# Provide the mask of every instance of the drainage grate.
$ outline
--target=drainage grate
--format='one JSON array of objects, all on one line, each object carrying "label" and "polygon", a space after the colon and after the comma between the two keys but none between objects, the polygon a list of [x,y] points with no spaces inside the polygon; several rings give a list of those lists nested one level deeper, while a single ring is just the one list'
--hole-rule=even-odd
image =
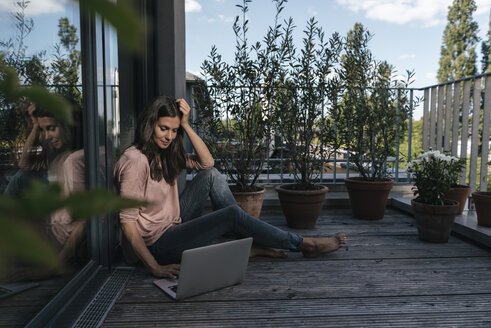
[{"label": "drainage grate", "polygon": [[134,269],[129,267],[117,267],[112,273],[98,291],[92,300],[87,306],[72,327],[80,328],[87,327],[100,327],[107,315],[126,285]]}]

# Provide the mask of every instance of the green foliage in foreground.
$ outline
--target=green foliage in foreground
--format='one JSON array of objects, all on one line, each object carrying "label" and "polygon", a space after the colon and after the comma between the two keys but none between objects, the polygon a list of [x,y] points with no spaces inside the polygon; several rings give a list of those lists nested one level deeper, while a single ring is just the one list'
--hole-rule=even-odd
[{"label": "green foliage in foreground", "polygon": [[[13,260],[23,260],[33,264],[48,267],[55,267],[59,265],[55,252],[48,243],[33,227],[40,224],[55,211],[66,207],[74,220],[112,213],[128,208],[142,205],[142,203],[134,200],[122,198],[109,191],[99,190],[93,190],[64,197],[58,184],[50,184],[34,183],[31,189],[25,193],[21,199],[0,195],[0,271],[6,269],[6,264]],[[4,64],[0,64],[0,96],[8,101],[14,103],[21,100],[36,103],[61,121],[72,125],[71,108],[67,101],[43,87],[39,86],[25,87],[21,86],[18,73],[14,68]],[[104,19],[115,27],[122,42],[135,52],[139,52],[143,31],[143,25],[127,6],[107,0],[79,0],[81,9],[91,13],[98,14]],[[0,63],[3,63],[4,55],[0,53]]]},{"label": "green foliage in foreground", "polygon": [[129,6],[119,1],[117,3],[110,0],[78,0],[81,10],[91,13],[95,13],[103,17],[105,21],[109,22],[118,32],[118,40],[122,42],[127,48],[136,53],[141,53],[144,48],[141,43],[144,39],[144,25],[142,21]]},{"label": "green foliage in foreground", "polygon": [[125,208],[137,207],[144,204],[138,201],[120,197],[111,192],[103,190],[94,190],[73,194],[69,196],[64,196],[61,188],[57,183],[49,184],[38,182],[33,182],[32,186],[20,199],[7,196],[0,196],[0,269],[5,268],[9,260],[23,260],[33,264],[49,267],[55,267],[59,265],[55,251],[34,227],[41,225],[55,211],[65,208],[70,212],[73,221],[117,212]]}]

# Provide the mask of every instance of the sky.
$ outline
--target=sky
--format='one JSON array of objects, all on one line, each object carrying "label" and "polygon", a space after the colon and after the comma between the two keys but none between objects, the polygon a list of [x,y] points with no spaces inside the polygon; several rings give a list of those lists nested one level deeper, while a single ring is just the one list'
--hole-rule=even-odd
[{"label": "sky", "polygon": [[[444,28],[446,24],[448,7],[453,0],[288,0],[282,13],[283,20],[292,17],[296,26],[295,41],[297,45],[301,45],[303,31],[309,18],[314,16],[327,35],[337,32],[344,36],[358,21],[373,34],[369,47],[377,60],[386,60],[395,67],[400,74],[404,74],[407,70],[415,70],[415,87],[422,87],[438,83],[436,77]],[[186,0],[186,57],[187,71],[199,75],[201,63],[209,56],[212,45],[216,45],[226,61],[232,62],[235,43],[235,37],[232,28],[233,20],[241,11],[235,6],[243,2],[238,0]],[[253,0],[249,5],[249,41],[261,41],[274,18],[275,12],[274,3],[270,0]],[[484,40],[488,31],[491,0],[476,0],[477,9],[473,17],[479,25],[479,37]],[[477,59],[481,59],[479,46]]]},{"label": "sky", "polygon": [[[377,60],[385,60],[392,64],[401,75],[408,70],[414,70],[415,76],[414,87],[423,87],[435,84],[443,32],[445,27],[448,8],[453,0],[289,0],[286,4],[281,16],[282,20],[292,17],[296,26],[294,37],[295,43],[299,46],[302,41],[302,32],[309,18],[314,16],[327,35],[337,32],[344,36],[359,21],[373,34],[369,47]],[[208,55],[214,44],[227,62],[232,63],[235,41],[232,26],[234,18],[241,13],[236,5],[241,4],[243,0],[185,0],[186,17],[186,71],[200,76],[201,65]],[[28,52],[33,53],[40,50],[47,50],[47,55],[54,53],[54,46],[58,40],[57,33],[57,22],[59,17],[66,16],[78,26],[78,10],[70,0],[31,0],[26,15],[34,19],[35,28],[27,38]],[[253,0],[249,5],[249,38],[251,42],[261,41],[274,18],[275,10],[273,0]],[[15,31],[11,12],[15,0],[0,0],[0,40],[5,40],[12,36]],[[477,9],[473,17],[479,26],[478,36],[484,40],[488,31],[491,6],[491,0],[476,0]],[[479,61],[481,57],[479,46],[477,51]]]},{"label": "sky", "polygon": [[[303,31],[309,18],[314,17],[327,35],[337,32],[344,37],[358,21],[374,35],[368,45],[376,60],[385,60],[395,67],[397,74],[405,75],[407,70],[415,71],[413,87],[424,87],[437,84],[437,73],[444,28],[447,22],[448,7],[452,4],[453,0],[288,0],[281,15],[283,20],[292,17],[296,26],[294,38],[297,47],[301,47]],[[186,70],[200,77],[201,65],[210,53],[211,48],[214,44],[225,61],[232,64],[235,42],[235,38],[232,27],[235,17],[241,14],[237,4],[242,4],[242,0],[185,0],[186,14]],[[248,4],[249,38],[251,42],[261,41],[274,19],[275,6],[272,0],[254,0]],[[478,37],[484,41],[488,36],[491,0],[476,0],[477,9],[472,17],[479,25]],[[416,110],[413,117],[417,119],[422,116],[422,109],[420,105]],[[477,50],[478,62],[481,58],[480,42]],[[479,63],[477,71],[481,72]]]}]

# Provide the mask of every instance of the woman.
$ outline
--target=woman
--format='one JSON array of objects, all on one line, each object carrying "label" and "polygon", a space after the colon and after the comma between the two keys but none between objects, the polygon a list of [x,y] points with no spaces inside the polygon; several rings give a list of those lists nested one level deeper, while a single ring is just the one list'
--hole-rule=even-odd
[{"label": "woman", "polygon": [[[23,192],[29,189],[33,179],[47,183],[57,182],[62,188],[65,195],[78,191],[83,191],[84,187],[83,166],[81,170],[74,150],[82,147],[80,125],[69,126],[58,120],[45,110],[34,104],[30,104],[25,111],[29,118],[30,130],[25,142],[19,161],[19,169],[11,179],[4,193],[9,196],[18,197],[22,196]],[[85,222],[72,222],[69,212],[63,209],[53,213],[45,223],[44,235],[58,253],[58,258],[61,263],[82,264],[86,262],[85,231]],[[19,263],[13,268],[11,281],[30,280],[36,280],[48,278],[61,272],[53,271],[50,267],[46,270],[29,266],[25,267],[23,263]],[[80,122],[79,117],[81,113],[78,109],[74,109],[72,113],[76,122]]]},{"label": "woman", "polygon": [[61,170],[61,167],[64,161],[69,154],[71,139],[70,131],[64,125],[60,124],[57,120],[34,104],[30,104],[27,109],[27,113],[32,127],[23,147],[19,162],[19,170],[11,179],[9,184],[4,192],[8,195],[15,196],[19,196],[23,190],[27,189],[33,179],[44,181],[55,180]]},{"label": "woman", "polygon": [[[134,145],[130,147],[122,154],[115,167],[115,180],[122,196],[146,201],[148,205],[121,211],[120,218],[123,233],[137,257],[148,267],[154,276],[159,277],[175,278],[179,273],[179,264],[181,255],[184,250],[210,244],[225,233],[232,232],[241,237],[253,236],[256,246],[250,255],[284,256],[284,254],[268,248],[277,248],[303,252],[305,257],[314,257],[337,249],[347,241],[345,235],[341,234],[328,238],[304,238],[297,234],[286,232],[250,216],[237,206],[225,180],[219,172],[213,168],[214,160],[205,144],[189,125],[190,108],[184,99],[174,100],[168,97],[157,97],[142,114],[138,123]],[[187,186],[179,196],[176,181],[179,174],[183,168],[199,170],[196,176]],[[187,155],[182,144],[184,133],[186,133],[196,153]],[[209,196],[216,211],[200,216]]]}]

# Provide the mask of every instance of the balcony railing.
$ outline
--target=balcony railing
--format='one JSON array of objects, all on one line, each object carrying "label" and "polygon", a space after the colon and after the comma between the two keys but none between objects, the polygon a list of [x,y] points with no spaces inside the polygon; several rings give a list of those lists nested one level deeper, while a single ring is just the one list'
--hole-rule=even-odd
[{"label": "balcony railing", "polygon": [[470,185],[473,190],[485,191],[488,187],[488,175],[490,124],[491,102],[491,72],[472,77],[427,87],[421,89],[424,93],[422,150],[432,149],[444,151],[458,157],[467,158],[467,164],[460,177],[460,183]]},{"label": "balcony railing", "polygon": [[[422,88],[416,88],[404,89],[408,92],[410,111],[408,132],[404,135],[397,136],[397,142],[394,156],[389,158],[386,164],[396,183],[409,183],[408,176],[405,169],[406,163],[417,156],[420,150],[425,151],[430,149],[443,151],[459,157],[467,158],[467,164],[460,177],[460,184],[469,184],[473,190],[487,190],[487,177],[488,173],[491,101],[491,72],[464,79]],[[329,149],[336,155],[329,157],[320,154],[321,169],[317,177],[318,183],[342,183],[344,178],[358,175],[349,157],[349,149]],[[283,152],[284,146],[279,142],[275,143],[276,156],[272,157],[273,151],[267,153],[263,172],[258,181],[263,184],[273,184],[287,182],[294,182],[294,175],[289,173],[287,168],[290,160]],[[187,80],[187,97],[193,108],[193,90],[197,85],[195,80]],[[414,130],[414,111],[423,112],[421,119],[423,123],[422,131]],[[413,132],[421,133],[421,142],[415,140]],[[322,150],[330,145],[321,145]]]}]

